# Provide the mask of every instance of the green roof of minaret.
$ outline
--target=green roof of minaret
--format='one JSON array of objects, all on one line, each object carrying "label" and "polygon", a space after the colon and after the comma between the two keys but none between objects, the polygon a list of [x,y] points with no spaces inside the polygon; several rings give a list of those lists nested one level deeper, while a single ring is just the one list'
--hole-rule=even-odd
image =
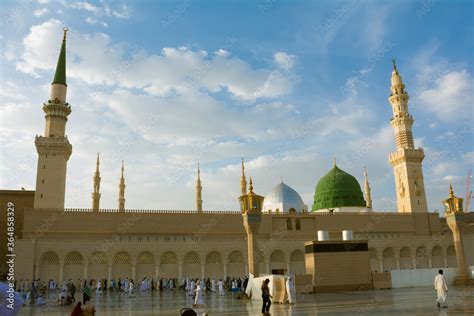
[{"label": "green roof of minaret", "polygon": [[64,27],[64,34],[61,48],[57,64],[54,78],[52,84],[62,84],[66,86],[67,86],[66,81],[66,34],[68,29]]}]

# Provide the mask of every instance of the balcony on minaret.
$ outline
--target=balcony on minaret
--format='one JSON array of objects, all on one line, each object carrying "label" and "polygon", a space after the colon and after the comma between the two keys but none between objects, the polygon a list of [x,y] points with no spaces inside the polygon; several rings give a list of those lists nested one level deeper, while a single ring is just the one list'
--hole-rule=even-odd
[{"label": "balcony on minaret", "polygon": [[72,146],[69,142],[67,136],[55,137],[45,137],[36,135],[35,140],[35,144],[39,155],[56,154],[63,154],[67,160],[72,153]]}]

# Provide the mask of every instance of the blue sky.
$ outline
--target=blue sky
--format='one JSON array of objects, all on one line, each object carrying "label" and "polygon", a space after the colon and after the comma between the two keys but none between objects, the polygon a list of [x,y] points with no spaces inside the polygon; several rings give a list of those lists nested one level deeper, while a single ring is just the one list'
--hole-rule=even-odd
[{"label": "blue sky", "polygon": [[42,1],[2,1],[1,20],[1,81],[0,96],[1,188],[34,188],[36,169],[34,135],[44,133],[44,119],[40,104],[47,100],[64,26],[68,26],[68,100],[73,110],[66,130],[74,150],[68,165],[67,207],[89,207],[96,152],[101,152],[102,208],[116,208],[120,161],[125,160],[127,208],[193,209],[196,162],[201,161],[204,209],[237,209],[241,156],[247,161],[247,172],[254,177],[256,192],[265,195],[282,179],[300,193],[310,207],[316,181],[330,169],[335,155],[339,166],[362,181],[364,165],[368,168],[375,209],[395,210],[395,192],[392,167],[388,164],[388,155],[395,147],[390,125],[391,109],[388,101],[392,56],[396,59],[410,97],[409,110],[416,120],[414,127],[415,143],[425,149],[424,177],[430,211],[442,210],[441,202],[451,181],[458,196],[465,196],[467,173],[474,161],[472,129],[473,125],[473,3],[468,1],[254,1]]}]

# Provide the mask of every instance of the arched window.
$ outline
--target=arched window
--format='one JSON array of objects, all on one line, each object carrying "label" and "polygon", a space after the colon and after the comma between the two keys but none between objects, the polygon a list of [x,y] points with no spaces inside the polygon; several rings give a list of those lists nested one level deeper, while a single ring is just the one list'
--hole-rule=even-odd
[{"label": "arched window", "polygon": [[292,230],[292,222],[290,218],[288,218],[287,221],[287,230]]},{"label": "arched window", "polygon": [[299,218],[297,218],[295,222],[296,230],[301,230],[301,222]]}]

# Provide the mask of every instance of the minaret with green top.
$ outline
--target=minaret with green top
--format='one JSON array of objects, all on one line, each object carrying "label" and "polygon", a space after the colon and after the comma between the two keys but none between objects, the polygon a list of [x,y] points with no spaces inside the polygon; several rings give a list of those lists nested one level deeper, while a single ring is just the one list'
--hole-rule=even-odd
[{"label": "minaret with green top", "polygon": [[49,100],[43,104],[43,108],[46,122],[44,136],[36,136],[35,143],[38,154],[38,160],[36,184],[34,203],[34,208],[64,209],[67,166],[67,162],[72,152],[72,147],[67,138],[65,133],[67,118],[71,111],[71,107],[66,101],[67,90],[66,77],[66,36],[68,29],[64,27],[64,34],[61,48],[53,81],[51,85],[51,92]]}]

